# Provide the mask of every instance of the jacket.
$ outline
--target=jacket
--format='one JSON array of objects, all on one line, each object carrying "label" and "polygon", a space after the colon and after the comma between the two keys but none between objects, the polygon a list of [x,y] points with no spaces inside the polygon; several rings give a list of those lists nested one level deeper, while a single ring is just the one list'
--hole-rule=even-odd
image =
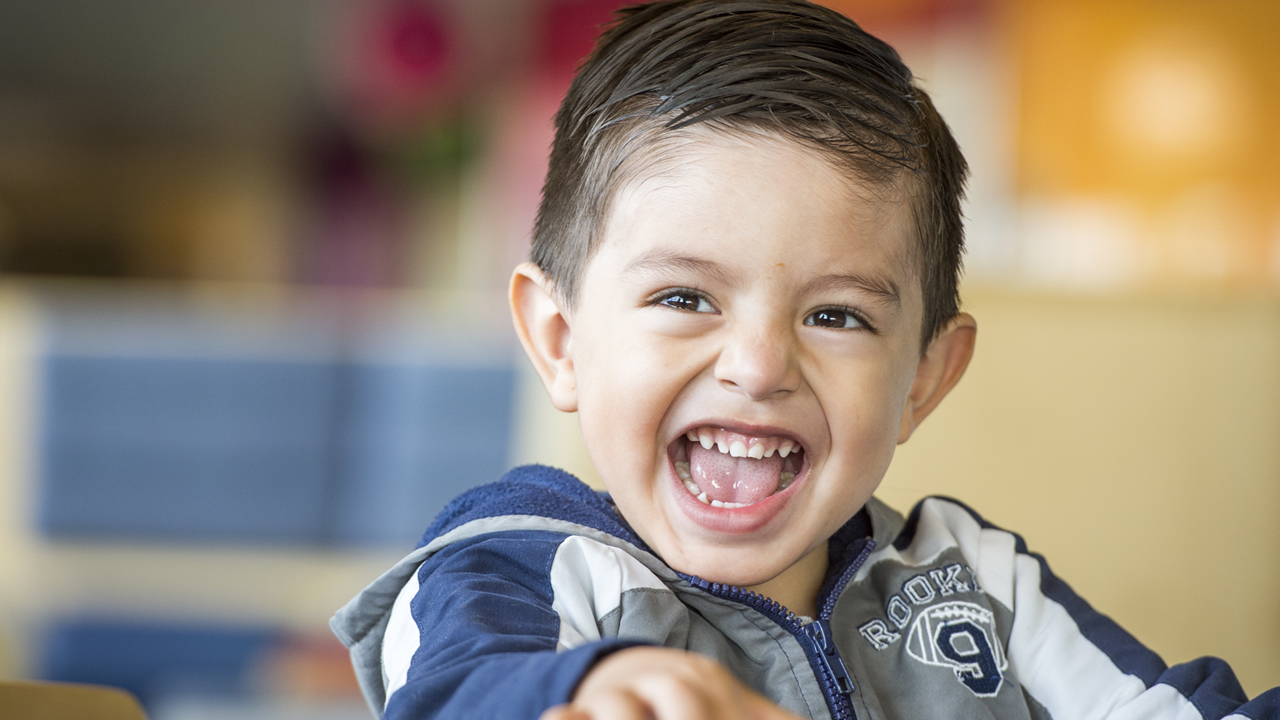
[{"label": "jacket", "polygon": [[416,549],[335,614],[330,626],[350,650],[357,676],[375,717],[391,720],[438,718],[536,718],[544,709],[569,700],[582,676],[605,655],[640,643],[686,649],[715,657],[745,683],[796,715],[817,719],[932,720],[943,718],[1173,720],[1280,720],[1280,688],[1248,701],[1229,666],[1208,657],[1172,667],[1075,594],[1018,536],[995,527],[955,499],[925,498],[905,518],[874,499],[829,540],[829,573],[819,594],[817,618],[801,618],[756,593],[682,574],[664,564],[627,525],[608,498],[560,470],[528,465],[458,497],[432,524]]}]

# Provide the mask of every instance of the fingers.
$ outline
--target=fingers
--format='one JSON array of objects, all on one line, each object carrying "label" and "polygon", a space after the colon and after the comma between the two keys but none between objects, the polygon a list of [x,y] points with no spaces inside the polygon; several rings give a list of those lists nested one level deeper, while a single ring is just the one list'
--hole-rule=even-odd
[{"label": "fingers", "polygon": [[567,705],[560,705],[548,709],[540,715],[539,720],[592,720],[590,716],[581,710]]},{"label": "fingers", "polygon": [[[578,701],[573,704],[573,708],[582,714],[569,717],[573,720],[654,720],[655,714],[650,712],[648,704],[628,689],[617,689],[596,693],[584,701]],[[657,720],[668,720],[660,715],[656,715]]]},{"label": "fingers", "polygon": [[[714,682],[692,683],[684,676],[654,673],[635,676],[626,689],[597,694],[588,699],[574,703],[574,707],[584,711],[582,718],[597,720],[630,720],[639,718],[658,720],[803,720],[782,709],[767,699],[738,684],[730,685]],[[581,720],[577,715],[554,720]]]},{"label": "fingers", "polygon": [[705,656],[664,648],[634,648],[614,653],[597,665],[584,679],[575,693],[571,704],[548,710],[540,720],[800,720],[742,684],[721,664]]},{"label": "fingers", "polygon": [[633,690],[640,700],[646,703],[658,720],[719,720],[725,708],[704,693],[690,686],[686,678],[660,674],[653,674],[638,677],[633,686]]}]

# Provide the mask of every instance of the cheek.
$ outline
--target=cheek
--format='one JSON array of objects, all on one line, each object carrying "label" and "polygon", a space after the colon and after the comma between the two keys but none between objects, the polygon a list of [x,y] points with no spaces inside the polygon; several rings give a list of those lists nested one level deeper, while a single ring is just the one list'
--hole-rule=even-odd
[{"label": "cheek", "polygon": [[612,334],[596,334],[591,346],[575,350],[575,368],[578,377],[579,409],[580,421],[589,452],[600,468],[623,459],[665,454],[665,447],[654,449],[664,418],[674,399],[686,382],[677,353],[659,338],[651,338],[642,333]]},{"label": "cheek", "polygon": [[869,463],[868,471],[891,458],[898,438],[899,428],[911,381],[893,363],[869,363],[853,371],[846,367],[844,371],[828,376],[834,378],[830,387],[834,390],[823,402],[835,445],[832,458],[848,453],[854,461]]}]

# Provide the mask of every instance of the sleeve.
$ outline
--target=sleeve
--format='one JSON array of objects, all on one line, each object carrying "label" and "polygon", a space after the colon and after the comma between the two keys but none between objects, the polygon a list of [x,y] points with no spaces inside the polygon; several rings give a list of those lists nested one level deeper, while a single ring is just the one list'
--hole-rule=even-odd
[{"label": "sleeve", "polygon": [[932,499],[920,504],[919,527],[946,525],[960,545],[985,593],[1014,612],[1007,651],[1010,669],[1027,694],[1054,720],[1280,720],[1280,687],[1249,700],[1228,664],[1216,658],[1203,658],[1171,667],[1107,616],[1094,609],[1051,571],[1044,557],[1030,552],[1021,537],[990,524],[964,505],[950,499]]},{"label": "sleeve", "polygon": [[417,589],[401,596],[409,602],[408,627],[397,628],[394,615],[383,646],[389,696],[383,717],[387,720],[468,719],[535,719],[546,709],[569,700],[582,677],[605,655],[640,643],[620,640],[599,640],[557,653],[561,621],[554,607],[550,570],[565,535],[547,532],[521,531],[488,534],[450,545],[426,560],[415,575]]}]

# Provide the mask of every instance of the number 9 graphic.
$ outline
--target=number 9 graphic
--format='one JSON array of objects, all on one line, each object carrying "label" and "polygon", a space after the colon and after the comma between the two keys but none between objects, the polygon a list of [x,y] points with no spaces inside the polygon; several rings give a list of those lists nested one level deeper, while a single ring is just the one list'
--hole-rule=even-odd
[{"label": "number 9 graphic", "polygon": [[[976,694],[982,696],[994,695],[998,691],[1002,678],[997,662],[984,630],[966,620],[939,626],[935,640],[937,648],[943,655],[956,663],[955,671],[958,679]],[[957,646],[957,640],[964,642],[967,652],[962,652]]]},{"label": "number 9 graphic", "polygon": [[911,657],[928,665],[952,669],[957,680],[979,697],[993,697],[999,692],[1007,663],[995,631],[994,615],[988,609],[970,602],[956,601],[928,607],[916,617],[908,636],[906,650]]}]

